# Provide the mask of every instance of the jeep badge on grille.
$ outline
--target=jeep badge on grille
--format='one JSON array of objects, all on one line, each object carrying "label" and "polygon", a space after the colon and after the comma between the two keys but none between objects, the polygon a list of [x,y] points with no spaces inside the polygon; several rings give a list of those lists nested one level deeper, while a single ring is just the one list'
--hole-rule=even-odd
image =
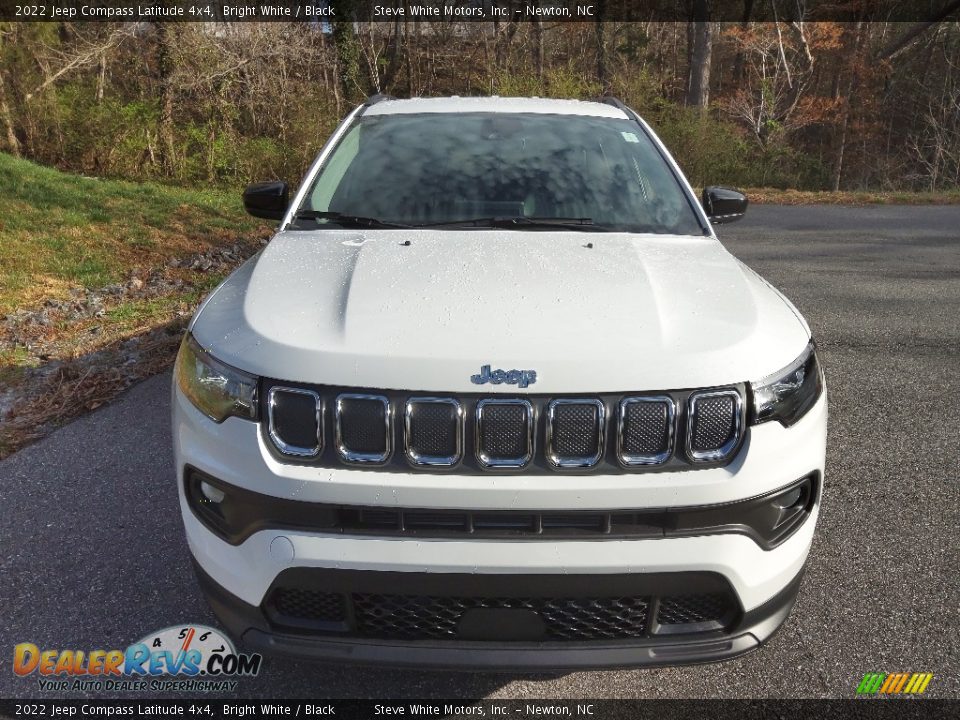
[{"label": "jeep badge on grille", "polygon": [[507,371],[500,369],[491,371],[491,365],[483,365],[480,373],[471,376],[471,382],[480,385],[488,383],[495,384],[516,384],[520,388],[525,388],[536,382],[537,374],[535,370],[517,370],[515,369]]}]

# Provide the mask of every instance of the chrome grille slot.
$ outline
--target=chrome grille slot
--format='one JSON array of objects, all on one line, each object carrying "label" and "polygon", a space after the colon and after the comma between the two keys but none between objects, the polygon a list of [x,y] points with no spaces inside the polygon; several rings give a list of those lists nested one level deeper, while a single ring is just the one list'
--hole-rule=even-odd
[{"label": "chrome grille slot", "polygon": [[323,445],[322,419],[323,415],[322,401],[318,393],[311,390],[275,386],[270,389],[268,400],[268,431],[269,435],[280,452],[286,455],[307,458],[319,455]]},{"label": "chrome grille slot", "polygon": [[595,465],[603,454],[604,423],[605,411],[603,403],[599,400],[587,399],[556,399],[549,402],[547,417],[547,438],[546,443],[548,460],[556,467],[589,467]]},{"label": "chrome grille slot", "polygon": [[408,400],[405,407],[404,433],[407,457],[411,464],[444,467],[454,466],[462,459],[463,433],[463,410],[459,401],[451,398],[421,397]]},{"label": "chrome grille slot", "polygon": [[738,392],[731,390],[723,390],[693,393],[688,400],[687,427],[687,453],[694,462],[716,461],[727,457],[734,449],[739,441],[742,425],[742,401]]},{"label": "chrome grille slot", "polygon": [[673,451],[675,418],[676,410],[674,401],[668,396],[626,397],[620,402],[618,424],[618,460],[626,466],[660,464],[669,459]]},{"label": "chrome grille slot", "polygon": [[338,453],[344,461],[354,463],[384,463],[389,457],[392,449],[391,408],[388,398],[378,395],[345,393],[337,396],[335,407],[336,418],[335,422],[336,442]]},{"label": "chrome grille slot", "polygon": [[484,399],[477,402],[476,415],[476,453],[478,461],[485,467],[518,468],[526,466],[531,460],[533,455],[533,407],[529,401],[520,399]]}]

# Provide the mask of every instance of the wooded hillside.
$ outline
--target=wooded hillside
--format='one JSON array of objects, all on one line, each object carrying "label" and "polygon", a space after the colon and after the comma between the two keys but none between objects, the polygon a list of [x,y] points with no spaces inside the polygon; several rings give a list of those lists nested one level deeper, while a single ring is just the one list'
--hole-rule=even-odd
[{"label": "wooded hillside", "polygon": [[[674,152],[693,183],[816,189],[943,190],[960,185],[960,25],[946,14],[932,22],[751,22],[752,0],[745,0],[743,21],[674,23],[571,22],[481,23],[420,22],[304,24],[262,23],[213,24],[0,24],[0,150],[77,172],[124,178],[229,186],[273,176],[296,181],[338,121],[362,98],[377,91],[398,96],[465,94],[531,95],[588,98],[613,93],[647,117]],[[693,0],[694,17],[706,2]]]}]

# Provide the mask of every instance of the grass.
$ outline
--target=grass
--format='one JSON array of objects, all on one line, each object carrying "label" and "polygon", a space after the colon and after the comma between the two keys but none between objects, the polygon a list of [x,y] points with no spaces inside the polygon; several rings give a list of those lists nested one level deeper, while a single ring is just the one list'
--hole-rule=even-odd
[{"label": "grass", "polygon": [[53,298],[68,298],[70,286],[93,289],[125,279],[135,269],[161,267],[172,257],[179,257],[233,241],[264,226],[243,213],[239,193],[176,188],[150,183],[138,183],[90,178],[67,174],[0,153],[0,315]]},{"label": "grass", "polygon": [[759,204],[774,204],[793,205],[826,204],[860,206],[876,204],[925,205],[937,205],[960,204],[960,190],[953,190],[932,192],[882,191],[807,191],[788,189],[764,188],[751,188],[743,190],[750,201]]},{"label": "grass", "polygon": [[[171,258],[184,258],[219,247],[239,244],[246,255],[260,245],[255,241],[269,234],[268,226],[243,214],[239,193],[190,189],[74,176],[0,153],[0,459],[70,419],[106,403],[133,382],[169,366],[184,325],[204,295],[223,279],[223,273],[170,266]],[[103,292],[104,287],[160,274],[166,282],[140,296]],[[83,300],[87,291],[96,291],[104,312],[72,314],[59,307],[49,309],[48,301]],[[45,324],[3,319],[22,310],[45,313]]]}]

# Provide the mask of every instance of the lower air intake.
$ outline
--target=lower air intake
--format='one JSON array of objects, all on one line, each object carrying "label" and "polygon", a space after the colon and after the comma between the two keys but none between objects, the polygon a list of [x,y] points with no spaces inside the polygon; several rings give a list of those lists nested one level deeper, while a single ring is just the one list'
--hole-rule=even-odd
[{"label": "lower air intake", "polygon": [[322,622],[326,621],[335,622],[344,620],[345,616],[344,600],[343,595],[336,593],[326,593],[298,588],[280,588],[271,595],[271,604],[275,615],[298,620],[305,620]]},{"label": "lower air intake", "polygon": [[369,594],[353,594],[353,600],[359,634],[368,637],[410,639],[428,639],[457,638],[462,619],[471,610],[485,608],[525,610],[535,612],[543,623],[545,639],[589,640],[644,637],[646,630],[646,621],[649,599],[644,597],[586,598],[472,598]]}]

